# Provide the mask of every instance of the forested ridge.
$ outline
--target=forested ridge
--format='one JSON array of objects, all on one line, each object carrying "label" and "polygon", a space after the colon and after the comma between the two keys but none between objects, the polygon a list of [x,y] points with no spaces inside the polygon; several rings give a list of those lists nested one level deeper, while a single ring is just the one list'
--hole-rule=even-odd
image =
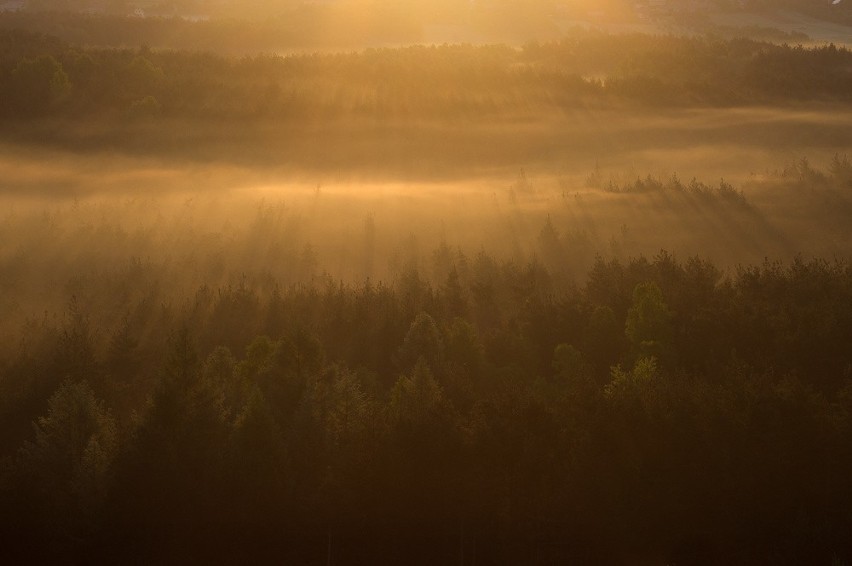
[{"label": "forested ridge", "polygon": [[680,260],[668,254],[622,261],[599,258],[580,285],[555,292],[545,266],[437,250],[447,270],[444,280],[430,282],[413,268],[392,284],[323,282],[260,290],[247,285],[201,289],[178,304],[135,301],[116,327],[97,328],[82,302],[71,296],[64,317],[32,321],[20,336],[20,345],[1,364],[3,554],[9,559],[103,562],[261,559],[308,564],[429,563],[534,564],[668,560],[678,563],[840,563],[850,559],[852,380],[852,269],[843,261],[804,260],[748,266],[726,275],[700,257]]},{"label": "forested ridge", "polygon": [[134,119],[175,118],[213,121],[275,118],[283,123],[362,117],[373,119],[478,119],[624,105],[654,108],[761,105],[817,102],[848,105],[852,88],[852,53],[834,45],[811,47],[779,45],[742,38],[613,35],[578,30],[574,35],[549,43],[530,43],[519,49],[501,45],[413,46],[327,54],[260,55],[238,58],[197,51],[153,50],[149,47],[116,49],[86,48],[22,30],[0,30],[0,113],[6,120],[51,117],[84,122],[99,117]]}]

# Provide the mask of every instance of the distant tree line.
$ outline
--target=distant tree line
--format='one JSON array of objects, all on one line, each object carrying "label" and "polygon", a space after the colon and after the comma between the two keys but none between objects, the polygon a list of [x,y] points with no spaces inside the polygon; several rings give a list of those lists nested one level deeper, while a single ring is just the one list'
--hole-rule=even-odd
[{"label": "distant tree line", "polygon": [[523,47],[454,45],[375,49],[352,53],[245,57],[240,59],[202,52],[153,50],[149,48],[95,49],[71,45],[57,39],[19,30],[4,30],[0,32],[0,115],[6,119],[54,116],[83,120],[105,115],[131,118],[230,119],[272,118],[291,122],[349,116],[374,119],[427,118],[482,118],[603,106],[670,107],[762,105],[812,101],[848,104],[852,91],[852,51],[833,45],[809,48],[778,45],[750,40],[580,33],[554,43],[530,44]]},{"label": "distant tree line", "polygon": [[249,286],[202,288],[180,304],[134,301],[118,325],[99,327],[79,299],[71,297],[64,318],[31,323],[18,334],[19,346],[0,361],[0,552],[10,563],[257,560],[307,564],[441,563],[492,564],[619,563],[634,559],[677,563],[838,564],[852,561],[852,349],[852,268],[844,261],[800,260],[743,267],[727,276],[699,257],[681,261],[666,253],[623,261],[600,258],[580,285],[556,291],[543,264],[495,260],[483,252],[469,259],[450,252],[444,279],[431,283],[412,268],[393,284],[321,282],[262,291]]}]

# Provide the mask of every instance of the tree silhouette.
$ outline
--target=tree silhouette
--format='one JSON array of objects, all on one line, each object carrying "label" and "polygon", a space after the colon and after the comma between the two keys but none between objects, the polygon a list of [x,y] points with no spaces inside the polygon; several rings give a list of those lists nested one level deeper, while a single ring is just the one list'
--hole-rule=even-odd
[{"label": "tree silhouette", "polygon": [[71,86],[68,76],[59,62],[52,55],[42,55],[35,58],[26,58],[21,60],[12,71],[8,88],[11,101],[13,106],[17,112],[27,115],[32,115],[44,113],[61,100],[70,92]]},{"label": "tree silhouette", "polygon": [[408,369],[414,367],[419,361],[421,357],[430,368],[440,368],[443,361],[444,351],[443,340],[439,329],[434,319],[428,313],[420,312],[411,324],[399,352],[399,358],[402,369]]},{"label": "tree silhouette", "polygon": [[54,529],[53,536],[60,533],[70,536],[91,536],[100,519],[107,493],[111,485],[112,464],[118,449],[118,435],[115,423],[110,413],[98,399],[86,381],[71,382],[66,380],[48,401],[48,412],[34,423],[35,439],[25,443],[19,454],[17,466],[23,482],[32,488],[35,502],[43,514],[43,520]]},{"label": "tree silhouette", "polygon": [[221,488],[224,453],[222,447],[226,445],[228,433],[220,395],[215,387],[205,379],[196,349],[187,328],[183,327],[171,337],[161,379],[151,402],[134,433],[133,445],[120,461],[113,500],[120,528],[131,532],[140,529],[168,548],[177,545],[181,536],[202,537],[207,529],[221,520],[222,510],[215,495]]},{"label": "tree silhouette", "polygon": [[637,357],[654,357],[667,363],[672,353],[672,314],[667,305],[660,289],[654,282],[645,282],[636,286],[633,292],[633,301],[628,313],[625,332]]}]

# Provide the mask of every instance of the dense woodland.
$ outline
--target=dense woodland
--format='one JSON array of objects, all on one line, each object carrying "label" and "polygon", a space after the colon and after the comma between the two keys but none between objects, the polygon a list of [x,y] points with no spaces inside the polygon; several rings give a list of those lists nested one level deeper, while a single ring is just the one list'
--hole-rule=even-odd
[{"label": "dense woodland", "polygon": [[[787,149],[797,156],[851,151],[852,137],[844,122],[852,91],[852,52],[832,45],[804,48],[745,39],[628,35],[580,32],[555,42],[526,44],[522,49],[501,45],[416,46],[321,54],[230,56],[207,52],[139,47],[120,49],[88,48],[19,30],[0,33],[0,142],[21,148],[44,146],[87,155],[99,151],[198,162],[233,162],[257,166],[282,166],[299,172],[431,177],[477,174],[503,166],[505,175],[542,164],[553,171],[561,159],[586,170],[613,154],[717,143],[725,136],[746,148]],[[730,121],[729,109],[753,111],[755,119]],[[655,120],[665,119],[677,130],[667,134]],[[615,164],[621,168],[635,160],[627,157]],[[769,109],[780,114],[755,118]],[[729,170],[712,173],[728,178]]]},{"label": "dense woodland", "polygon": [[[447,243],[421,250],[410,240],[396,256],[379,245],[386,218],[357,219],[362,234],[347,254],[356,257],[362,271],[343,279],[326,270],[334,242],[306,242],[307,219],[278,204],[262,204],[246,219],[232,211],[222,226],[202,207],[208,226],[190,218],[189,202],[151,226],[123,221],[114,205],[83,202],[8,215],[3,225],[0,378],[0,526],[3,559],[13,562],[219,562],[254,560],[304,564],[503,564],[620,563],[844,564],[852,560],[848,534],[852,528],[852,269],[847,260],[798,258],[722,268],[700,257],[612,255],[593,256],[587,273],[577,269],[595,248],[556,207],[537,227],[532,249],[515,242],[472,251]],[[605,198],[656,202],[699,230],[699,214],[761,219],[760,204],[733,186],[643,178],[624,184],[601,180],[597,172],[588,180]],[[782,172],[771,188],[780,201],[788,190],[806,199],[789,205],[822,220],[821,232],[836,229],[848,245],[852,164],[837,156],[826,173],[801,162]],[[123,214],[162,217],[149,201],[129,201]],[[367,276],[385,258],[395,266],[380,279]],[[524,203],[524,187],[516,182],[508,198]],[[320,217],[332,214],[316,197]]]},{"label": "dense woodland", "polygon": [[[842,154],[852,90],[852,52],[832,45],[808,48],[743,39],[578,33],[547,44],[418,46],[323,54],[234,56],[148,47],[96,48],[0,25],[0,203],[0,561],[14,563],[510,564],[851,564],[852,555],[852,163]],[[403,145],[383,123],[428,132],[441,123],[432,145],[415,146],[426,160],[439,144],[469,162],[486,150],[452,143],[477,123],[515,136],[533,115],[545,121],[587,112],[596,128],[658,110],[675,121],[707,107],[734,123],[749,117],[758,131],[782,107],[782,129],[731,143],[729,130],[706,127],[660,143],[669,152],[698,139],[702,156],[758,147],[776,131],[821,148],[825,168],[799,157],[779,171],[753,172],[745,184],[629,173],[619,178],[597,167],[582,183],[567,173],[545,188],[523,172],[508,186],[465,177],[451,194],[425,183],[351,194],[318,183],[303,195],[272,173],[229,169],[235,146],[251,154],[266,143],[252,123],[299,138],[304,124],[336,130],[352,160],[363,159],[350,122],[393,145]],[[192,152],[185,133],[223,145],[221,161],[186,164],[161,157]],[[612,138],[639,136],[650,122],[635,122],[599,144],[632,155]],[[139,161],[132,144],[144,144],[162,160]],[[346,169],[346,156],[323,156],[323,167]],[[800,127],[802,114],[816,115],[816,134]],[[306,161],[290,141],[273,150]]]},{"label": "dense woodland", "polygon": [[617,36],[587,31],[553,43],[531,43],[519,49],[503,46],[451,45],[377,49],[348,53],[233,58],[209,53],[164,50],[80,48],[51,37],[15,30],[0,32],[0,114],[7,120],[54,116],[73,121],[90,120],[97,117],[151,119],[158,117],[223,121],[273,118],[286,123],[358,117],[373,119],[478,119],[600,107],[690,107],[786,104],[809,102],[849,104],[852,91],[852,52],[832,45],[808,48],[749,40],[632,35]]},{"label": "dense woodland", "polygon": [[[600,258],[578,286],[554,293],[541,263],[500,262],[483,252],[470,259],[442,251],[448,272],[444,280],[431,283],[413,269],[392,284],[328,282],[260,290],[247,286],[199,289],[177,305],[134,300],[116,327],[95,326],[82,300],[72,295],[62,318],[34,320],[20,333],[19,345],[1,364],[3,554],[9,559],[104,561],[254,558],[308,564],[416,563],[549,564],[571,559],[597,563],[633,558],[694,563],[839,564],[851,559],[852,497],[852,355],[852,268],[844,261],[800,260],[743,267],[727,275],[699,257],[681,260],[666,254],[623,261]],[[144,276],[127,283],[145,288]]]}]

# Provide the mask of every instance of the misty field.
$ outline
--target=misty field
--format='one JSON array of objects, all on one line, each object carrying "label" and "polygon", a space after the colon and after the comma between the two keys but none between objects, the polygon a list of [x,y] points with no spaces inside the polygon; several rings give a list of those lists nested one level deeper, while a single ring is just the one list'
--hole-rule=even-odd
[{"label": "misty field", "polygon": [[[559,34],[550,3],[540,2],[512,29],[512,8],[463,10],[458,29],[519,37],[547,22],[537,41],[432,45],[415,42],[425,27],[461,9],[445,4],[369,22],[370,33],[395,46],[340,50],[307,39],[318,14],[338,14],[332,30],[347,29],[335,5],[297,5],[288,19],[257,23],[29,12],[0,14],[0,559],[13,563],[271,563],[309,565],[428,564],[850,564],[852,550],[852,51],[833,45],[787,45],[791,32],[763,29],[777,44],[731,31],[680,35],[611,34],[586,28]],[[302,41],[283,56],[250,49]],[[356,43],[366,18],[336,40]],[[603,9],[626,18],[626,3],[608,2]],[[152,42],[127,48],[128,38]]]}]

